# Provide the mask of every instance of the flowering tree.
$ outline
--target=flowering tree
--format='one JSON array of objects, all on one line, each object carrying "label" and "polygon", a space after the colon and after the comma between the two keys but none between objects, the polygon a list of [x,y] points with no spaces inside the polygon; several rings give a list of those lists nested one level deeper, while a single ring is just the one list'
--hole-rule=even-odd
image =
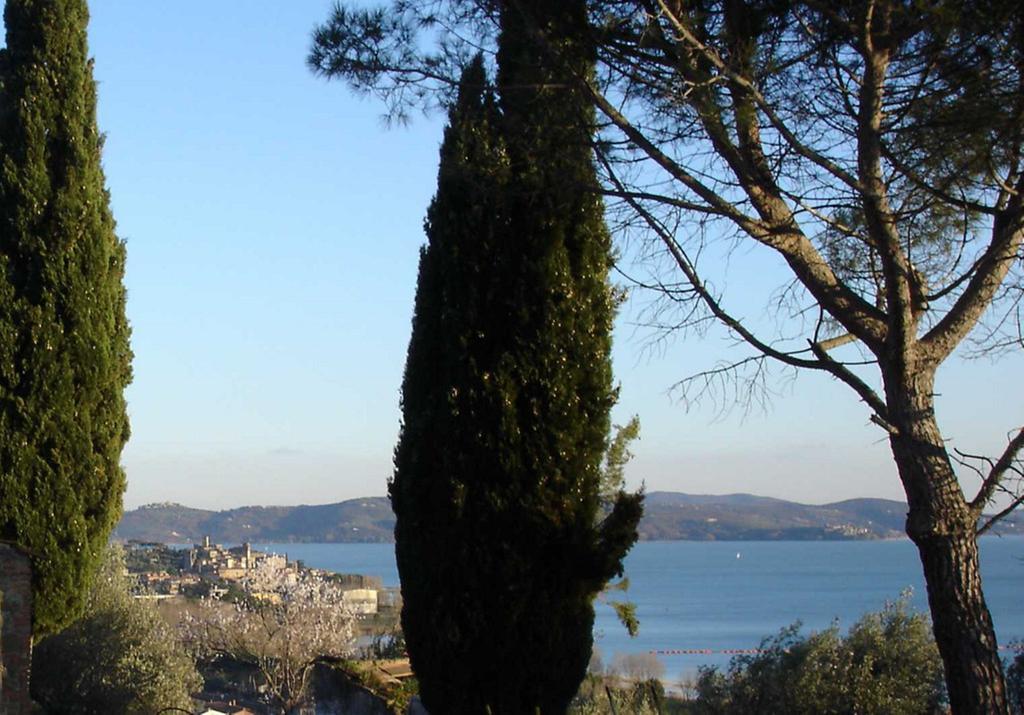
[{"label": "flowering tree", "polygon": [[244,582],[248,597],[231,603],[214,598],[202,600],[196,612],[189,615],[184,622],[185,635],[199,656],[211,658],[230,658],[257,668],[265,681],[268,693],[282,712],[288,712],[302,704],[307,696],[307,686],[313,666],[323,657],[345,657],[352,652],[355,639],[353,611],[343,602],[343,592],[337,585],[315,572],[295,572],[280,561],[268,559],[261,562]]}]

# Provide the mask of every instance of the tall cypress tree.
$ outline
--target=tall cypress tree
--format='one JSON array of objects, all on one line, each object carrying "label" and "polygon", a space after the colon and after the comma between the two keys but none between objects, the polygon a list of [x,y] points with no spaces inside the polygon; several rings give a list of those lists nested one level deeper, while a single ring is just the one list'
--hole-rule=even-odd
[{"label": "tall cypress tree", "polygon": [[[467,68],[442,146],[437,193],[429,210],[403,392],[403,425],[390,492],[396,516],[396,549],[404,599],[402,619],[411,659],[427,709],[452,713],[563,713],[582,679],[592,646],[593,598],[621,568],[622,558],[635,540],[641,497],[620,494],[610,515],[600,519],[600,471],[615,394],[610,369],[610,334],[614,308],[608,277],[611,250],[589,150],[592,116],[580,99],[547,88],[560,69],[547,67],[547,78],[523,87],[505,65],[499,75],[500,101],[490,94],[480,60]],[[498,62],[517,63],[531,45],[530,28],[509,21]]]},{"label": "tall cypress tree", "polygon": [[96,96],[86,38],[88,11],[84,0],[7,0],[4,17],[8,39],[2,58],[2,89],[0,93],[0,538],[17,542],[34,554],[35,588],[34,630],[38,634],[56,631],[79,611],[93,569],[120,512],[125,479],[118,461],[129,432],[123,392],[131,377],[129,339],[123,282],[125,252],[115,233],[100,159],[102,138],[96,127]]}]

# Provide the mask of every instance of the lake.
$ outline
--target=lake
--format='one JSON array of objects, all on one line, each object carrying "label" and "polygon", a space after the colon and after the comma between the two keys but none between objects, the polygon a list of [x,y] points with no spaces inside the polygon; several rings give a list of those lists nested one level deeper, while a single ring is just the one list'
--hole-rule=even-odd
[{"label": "lake", "polygon": [[[669,682],[693,675],[702,664],[726,665],[731,656],[719,651],[756,648],[761,639],[798,620],[809,630],[822,630],[837,619],[843,631],[866,612],[876,611],[908,589],[913,589],[912,603],[918,610],[927,611],[926,594],[915,547],[907,540],[884,541],[782,542],[641,542],[625,560],[630,589],[626,597],[636,604],[641,634],[630,639],[608,605],[598,604],[594,638],[607,664],[616,653],[659,652]],[[984,537],[981,546],[983,584],[1001,645],[1024,638],[1024,537]],[[262,544],[255,548],[289,555],[311,566],[333,571],[381,576],[386,586],[399,586],[392,544]],[[710,654],[666,654],[678,650],[711,650]]]}]

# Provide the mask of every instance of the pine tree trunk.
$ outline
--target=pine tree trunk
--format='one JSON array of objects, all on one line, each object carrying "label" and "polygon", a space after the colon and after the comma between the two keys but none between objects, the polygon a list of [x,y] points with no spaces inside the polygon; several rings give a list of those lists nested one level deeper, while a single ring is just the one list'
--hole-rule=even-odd
[{"label": "pine tree trunk", "polygon": [[978,566],[978,552],[976,536],[962,529],[959,533],[915,539],[923,565],[937,644],[943,659],[952,712],[956,714],[979,713],[1009,713],[1006,697],[1004,679],[991,617],[984,598]]},{"label": "pine tree trunk", "polygon": [[891,421],[895,430],[890,439],[892,450],[908,499],[907,533],[918,549],[923,568],[936,641],[943,661],[951,708],[954,715],[1009,714],[1004,678],[991,616],[982,591],[976,530],[976,517],[963,496],[935,419],[933,394],[934,370],[911,367],[895,378],[887,374],[886,389]]}]

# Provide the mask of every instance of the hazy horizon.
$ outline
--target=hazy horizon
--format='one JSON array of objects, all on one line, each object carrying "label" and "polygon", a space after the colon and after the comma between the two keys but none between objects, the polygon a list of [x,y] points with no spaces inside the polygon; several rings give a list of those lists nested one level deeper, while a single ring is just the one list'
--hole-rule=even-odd
[{"label": "hazy horizon", "polygon": [[[331,502],[306,503],[308,502],[244,504],[217,508],[211,508],[174,501],[160,501],[141,504],[130,509],[125,508],[125,512],[155,507],[175,506],[206,511],[213,511],[217,512],[251,508],[304,507],[316,507],[366,499],[387,499],[387,494],[368,494],[360,496]],[[750,497],[773,499],[806,506],[821,506],[849,501],[882,499],[886,497],[867,496],[855,497],[838,500],[821,502],[797,502],[768,495],[739,492],[715,494],[689,492],[666,490],[654,490],[645,493],[680,494],[691,497]],[[886,499],[905,504],[905,499]]]}]

